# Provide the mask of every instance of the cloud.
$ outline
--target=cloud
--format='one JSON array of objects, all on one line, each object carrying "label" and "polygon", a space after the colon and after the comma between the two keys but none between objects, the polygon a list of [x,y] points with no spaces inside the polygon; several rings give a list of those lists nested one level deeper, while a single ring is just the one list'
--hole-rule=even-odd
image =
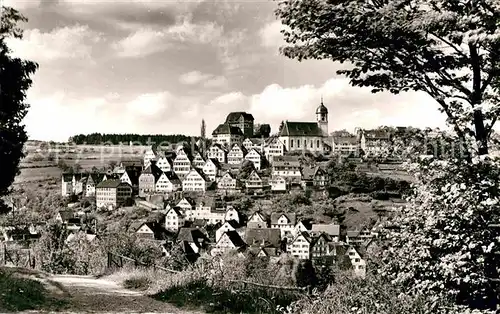
[{"label": "cloud", "polygon": [[179,82],[186,85],[194,85],[201,84],[207,88],[214,88],[227,86],[228,82],[224,76],[216,76],[211,74],[203,73],[199,71],[192,71],[182,74],[179,78]]},{"label": "cloud", "polygon": [[23,10],[31,8],[35,8],[40,6],[42,0],[3,0],[1,1],[0,2],[0,6],[10,7],[15,9],[18,10]]},{"label": "cloud", "polygon": [[164,91],[166,92],[150,93],[140,95],[136,98],[125,105],[131,114],[136,114],[149,117],[157,115],[166,110],[171,108],[171,103],[174,97],[171,93]]},{"label": "cloud", "polygon": [[282,21],[277,20],[267,24],[260,29],[259,33],[261,40],[261,45],[267,48],[276,49],[286,44],[285,39],[284,41],[284,36],[281,32],[281,30],[288,28],[280,22]]},{"label": "cloud", "polygon": [[86,25],[76,25],[63,27],[55,29],[49,32],[42,32],[38,29],[33,29],[25,31],[23,39],[19,39],[9,38],[7,42],[8,45],[16,56],[38,62],[45,62],[65,60],[91,60],[94,45],[103,40],[102,35],[92,30]]},{"label": "cloud", "polygon": [[192,23],[189,17],[186,17],[174,25],[164,28],[155,28],[151,27],[138,29],[126,37],[114,43],[113,47],[119,57],[142,57],[167,50],[173,48],[180,48],[187,44],[209,44],[221,36],[223,30],[222,27],[214,23],[206,22],[198,24]]}]

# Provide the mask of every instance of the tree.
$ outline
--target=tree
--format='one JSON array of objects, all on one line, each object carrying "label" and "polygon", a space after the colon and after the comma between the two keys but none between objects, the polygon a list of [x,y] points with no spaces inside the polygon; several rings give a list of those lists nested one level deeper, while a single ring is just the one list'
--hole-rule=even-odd
[{"label": "tree", "polygon": [[[11,52],[6,43],[6,38],[22,38],[22,31],[16,24],[28,21],[19,12],[11,8],[0,6],[0,116],[0,163],[2,166],[2,174],[0,177],[0,197],[7,195],[10,191],[10,187],[19,171],[19,165],[20,159],[24,157],[23,147],[28,138],[24,127],[21,123],[27,112],[29,106],[25,101],[27,91],[33,83],[30,76],[34,74],[38,67],[36,63],[11,56]],[[4,207],[0,200],[0,209]]]},{"label": "tree", "polygon": [[281,133],[284,127],[285,126],[284,121],[281,121],[278,132],[278,134],[282,134]]},{"label": "tree", "polygon": [[499,100],[500,78],[500,3],[495,0],[468,0],[460,1],[438,0],[376,0],[370,1],[348,0],[310,0],[281,0],[276,13],[288,30],[282,31],[289,46],[279,49],[285,56],[299,61],[307,59],[328,59],[350,64],[336,73],[347,76],[353,86],[371,87],[373,92],[388,91],[395,94],[408,91],[421,91],[427,93],[437,102],[463,143],[473,139],[478,146],[477,153],[488,154],[488,137],[500,111]]},{"label": "tree", "polygon": [[202,119],[201,126],[201,130],[200,135],[202,139],[205,139],[206,137],[206,126],[205,121],[206,120]]}]

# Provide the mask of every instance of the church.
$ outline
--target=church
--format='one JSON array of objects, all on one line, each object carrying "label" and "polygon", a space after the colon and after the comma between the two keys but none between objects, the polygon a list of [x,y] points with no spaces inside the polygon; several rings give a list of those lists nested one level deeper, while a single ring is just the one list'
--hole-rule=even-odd
[{"label": "church", "polygon": [[287,151],[302,150],[307,150],[313,152],[319,153],[319,152],[323,153],[331,151],[331,146],[328,142],[329,137],[328,132],[328,110],[321,99],[321,103],[316,110],[316,122],[295,122],[285,121],[279,135],[279,139],[284,145]]}]

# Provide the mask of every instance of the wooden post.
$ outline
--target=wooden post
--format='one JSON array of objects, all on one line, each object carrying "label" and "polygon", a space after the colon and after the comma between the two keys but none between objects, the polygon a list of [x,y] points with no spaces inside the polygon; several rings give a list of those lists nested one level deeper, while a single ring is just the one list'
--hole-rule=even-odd
[{"label": "wooden post", "polygon": [[111,253],[109,252],[107,252],[107,264],[108,268],[111,268]]}]

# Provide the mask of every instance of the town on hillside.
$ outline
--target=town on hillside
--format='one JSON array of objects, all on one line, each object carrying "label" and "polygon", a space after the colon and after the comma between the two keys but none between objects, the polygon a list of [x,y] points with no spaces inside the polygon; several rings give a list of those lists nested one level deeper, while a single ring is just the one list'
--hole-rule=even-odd
[{"label": "town on hillside", "polygon": [[[224,122],[216,127],[210,140],[204,137],[204,122],[201,137],[196,143],[179,143],[163,147],[153,145],[147,149],[141,159],[125,159],[107,172],[75,173],[63,173],[61,179],[61,196],[95,199],[95,209],[114,211],[135,206],[159,214],[154,221],[137,220],[130,226],[129,231],[158,244],[166,257],[173,248],[180,248],[191,262],[204,255],[214,256],[233,251],[243,256],[249,254],[273,260],[285,254],[301,260],[326,260],[329,265],[345,263],[356,275],[365,276],[366,255],[378,234],[378,227],[382,217],[347,228],[337,220],[305,219],[292,208],[283,208],[277,211],[265,205],[277,197],[307,192],[318,198],[325,197],[331,180],[328,165],[332,160],[353,162],[378,158],[394,141],[394,133],[383,129],[371,130],[358,129],[355,135],[343,130],[328,134],[328,110],[322,101],[315,111],[317,122],[283,122],[277,135],[270,135],[270,127],[260,124],[256,131],[253,115],[245,112],[230,112]],[[75,232],[83,232],[79,217],[86,214],[77,210],[67,209],[59,212],[56,219]],[[241,206],[238,199],[248,196],[264,205],[251,212]],[[401,164],[399,158],[393,157],[378,165],[379,170],[395,171]],[[85,228],[86,237],[95,238],[92,228]],[[401,133],[406,128],[397,128]]]}]

